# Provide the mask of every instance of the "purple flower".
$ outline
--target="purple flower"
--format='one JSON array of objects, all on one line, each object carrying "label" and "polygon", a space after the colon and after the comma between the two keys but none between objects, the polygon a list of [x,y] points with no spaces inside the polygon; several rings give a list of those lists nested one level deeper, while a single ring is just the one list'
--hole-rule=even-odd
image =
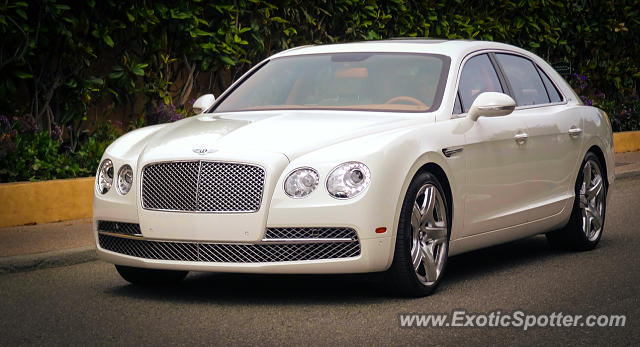
[{"label": "purple flower", "polygon": [[593,105],[593,104],[592,100],[585,96],[580,96],[580,97],[584,104],[591,106]]},{"label": "purple flower", "polygon": [[155,111],[150,118],[151,118],[153,122],[152,124],[171,122],[173,122],[184,118],[184,115],[177,111],[177,109],[175,105],[166,104],[161,102],[155,109]]},{"label": "purple flower", "polygon": [[9,119],[4,115],[0,115],[0,127],[5,127],[10,130],[11,126]]},{"label": "purple flower", "polygon": [[36,120],[31,114],[26,114],[22,117],[22,121],[21,123],[22,127],[22,131],[28,133],[36,133],[38,130],[38,128]]},{"label": "purple flower", "polygon": [[62,130],[59,125],[56,124],[52,130],[51,134],[51,138],[55,141],[61,143],[63,142],[62,135]]}]

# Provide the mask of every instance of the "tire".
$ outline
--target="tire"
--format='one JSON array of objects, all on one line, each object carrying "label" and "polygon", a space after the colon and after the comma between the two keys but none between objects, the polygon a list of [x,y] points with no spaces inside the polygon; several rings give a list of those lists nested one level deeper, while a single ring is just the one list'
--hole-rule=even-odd
[{"label": "tire", "polygon": [[583,251],[590,250],[596,247],[604,231],[607,193],[606,178],[599,159],[594,153],[588,152],[583,161],[575,185],[575,196],[571,215],[568,223],[563,229],[550,232],[546,234],[548,241],[553,248]]},{"label": "tire", "polygon": [[137,285],[156,285],[171,284],[179,282],[187,276],[188,271],[163,270],[139,268],[119,265],[118,265],[114,265],[122,278],[131,283]]},{"label": "tire", "polygon": [[391,266],[386,272],[387,285],[396,294],[412,297],[419,297],[431,294],[440,282],[445,270],[448,256],[451,218],[448,202],[441,184],[436,176],[429,172],[424,171],[419,173],[414,177],[407,190],[403,203],[399,221],[393,261]]}]

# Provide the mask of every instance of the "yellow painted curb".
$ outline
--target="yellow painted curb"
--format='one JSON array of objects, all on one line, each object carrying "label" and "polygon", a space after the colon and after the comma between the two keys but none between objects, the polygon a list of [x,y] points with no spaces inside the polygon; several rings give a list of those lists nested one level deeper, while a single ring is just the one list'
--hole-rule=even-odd
[{"label": "yellow painted curb", "polygon": [[54,180],[35,182],[0,183],[0,227],[16,226],[18,225],[47,223],[75,219],[88,218],[92,217],[94,177]]},{"label": "yellow painted curb", "polygon": [[616,153],[633,152],[640,151],[640,131],[629,131],[627,132],[618,132],[613,134],[614,138],[614,147]]}]

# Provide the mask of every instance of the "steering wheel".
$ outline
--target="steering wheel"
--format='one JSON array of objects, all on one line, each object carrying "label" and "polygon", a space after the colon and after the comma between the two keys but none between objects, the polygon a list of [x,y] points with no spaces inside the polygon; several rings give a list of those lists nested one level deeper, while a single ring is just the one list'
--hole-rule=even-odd
[{"label": "steering wheel", "polygon": [[428,109],[429,107],[421,101],[415,98],[408,96],[398,96],[390,99],[385,102],[385,104],[410,104],[427,108]]}]

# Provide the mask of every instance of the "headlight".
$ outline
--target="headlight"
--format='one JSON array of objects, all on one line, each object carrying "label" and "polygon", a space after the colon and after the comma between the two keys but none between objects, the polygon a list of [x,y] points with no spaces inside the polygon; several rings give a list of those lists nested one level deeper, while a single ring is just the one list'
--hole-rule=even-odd
[{"label": "headlight", "polygon": [[370,183],[370,171],[365,164],[358,162],[348,162],[339,165],[330,172],[327,181],[327,190],[332,197],[339,199],[348,199],[356,196],[362,192]]},{"label": "headlight", "polygon": [[106,194],[112,186],[114,175],[114,170],[112,160],[106,159],[100,164],[96,180],[96,187],[97,191],[101,194]]},{"label": "headlight", "polygon": [[298,168],[290,173],[285,180],[284,185],[285,193],[289,196],[295,198],[302,198],[314,191],[318,184],[319,180],[319,175],[313,168]]},{"label": "headlight", "polygon": [[132,168],[128,165],[123,165],[120,169],[118,173],[117,182],[117,189],[120,194],[125,195],[130,191],[133,181],[133,173]]}]

